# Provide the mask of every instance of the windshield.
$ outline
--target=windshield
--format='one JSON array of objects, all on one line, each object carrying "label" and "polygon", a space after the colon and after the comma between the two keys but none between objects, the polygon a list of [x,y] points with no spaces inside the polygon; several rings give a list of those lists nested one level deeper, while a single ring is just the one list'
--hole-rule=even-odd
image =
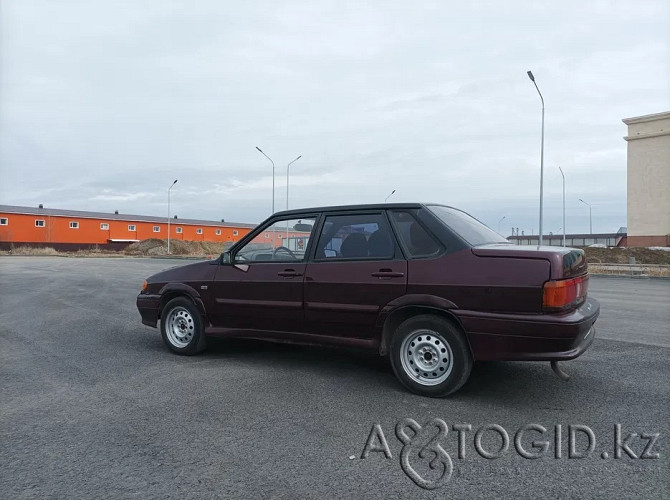
[{"label": "windshield", "polygon": [[464,212],[450,207],[435,205],[426,207],[451,229],[472,246],[476,246],[491,243],[509,243],[509,241],[473,217]]}]

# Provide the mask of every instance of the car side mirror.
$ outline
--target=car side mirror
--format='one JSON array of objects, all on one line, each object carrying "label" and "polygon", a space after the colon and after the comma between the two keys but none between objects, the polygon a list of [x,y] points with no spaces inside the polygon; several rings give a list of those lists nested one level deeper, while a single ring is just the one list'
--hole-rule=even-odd
[{"label": "car side mirror", "polygon": [[222,253],[221,258],[221,263],[224,265],[230,265],[232,262],[231,255],[229,251],[226,251]]}]

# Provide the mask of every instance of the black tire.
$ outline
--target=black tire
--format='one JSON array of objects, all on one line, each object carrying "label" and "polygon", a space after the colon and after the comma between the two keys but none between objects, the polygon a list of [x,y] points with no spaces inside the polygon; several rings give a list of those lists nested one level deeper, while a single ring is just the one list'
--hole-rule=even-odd
[{"label": "black tire", "polygon": [[178,354],[187,355],[193,355],[202,352],[206,346],[206,339],[204,333],[203,322],[200,313],[194,304],[190,299],[183,297],[176,297],[167,303],[162,312],[160,324],[160,328],[162,339],[169,349]]},{"label": "black tire", "polygon": [[395,375],[406,388],[417,394],[430,397],[443,397],[458,391],[469,377],[473,362],[467,341],[461,329],[442,317],[428,314],[423,314],[409,318],[399,325],[393,335],[390,350],[390,359]]}]

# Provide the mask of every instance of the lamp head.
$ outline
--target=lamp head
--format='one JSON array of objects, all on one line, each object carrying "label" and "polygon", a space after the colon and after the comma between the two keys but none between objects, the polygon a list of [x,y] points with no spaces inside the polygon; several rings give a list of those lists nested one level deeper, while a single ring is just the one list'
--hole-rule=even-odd
[{"label": "lamp head", "polygon": [[529,77],[531,81],[535,82],[535,79],[533,74],[532,71],[527,71],[528,77]]}]

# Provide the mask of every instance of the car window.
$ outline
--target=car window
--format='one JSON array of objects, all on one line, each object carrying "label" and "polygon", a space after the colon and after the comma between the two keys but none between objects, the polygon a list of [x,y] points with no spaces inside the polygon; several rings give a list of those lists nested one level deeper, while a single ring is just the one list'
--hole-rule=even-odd
[{"label": "car window", "polygon": [[409,211],[393,210],[391,216],[399,237],[408,253],[410,258],[423,258],[438,255],[444,250],[443,246],[432,236],[427,231],[416,219]]},{"label": "car window", "polygon": [[395,248],[393,237],[384,214],[362,214],[358,215],[339,215],[326,217],[316,250],[316,259],[389,259],[394,256]]},{"label": "car window", "polygon": [[509,243],[509,241],[470,215],[462,211],[450,207],[435,205],[430,205],[426,207],[451,229],[472,246],[476,246],[489,243]]},{"label": "car window", "polygon": [[304,260],[308,243],[316,221],[314,217],[286,219],[279,220],[270,225],[263,228],[252,240],[248,242],[236,252],[234,258],[236,263],[255,263],[284,261],[291,262]]}]

